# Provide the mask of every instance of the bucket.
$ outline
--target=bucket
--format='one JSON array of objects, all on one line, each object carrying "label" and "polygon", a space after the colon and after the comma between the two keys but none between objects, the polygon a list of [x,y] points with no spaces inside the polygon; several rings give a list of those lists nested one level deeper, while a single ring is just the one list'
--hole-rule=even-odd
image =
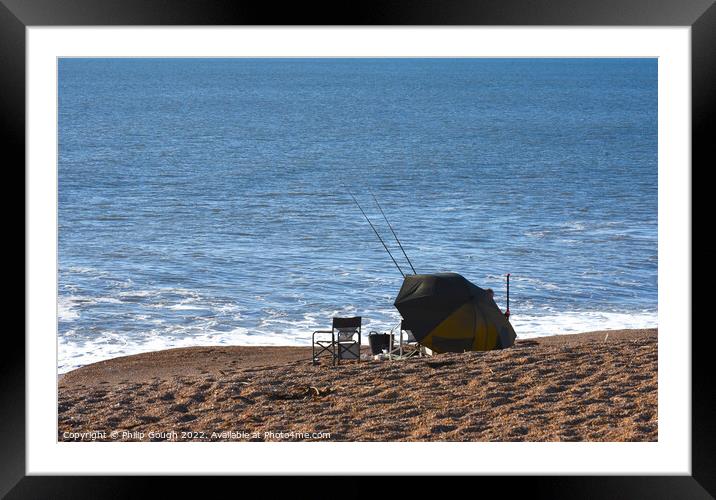
[{"label": "bucket", "polygon": [[390,334],[386,333],[371,333],[368,337],[370,347],[373,355],[377,355],[382,353],[384,349],[387,350],[390,348]]}]

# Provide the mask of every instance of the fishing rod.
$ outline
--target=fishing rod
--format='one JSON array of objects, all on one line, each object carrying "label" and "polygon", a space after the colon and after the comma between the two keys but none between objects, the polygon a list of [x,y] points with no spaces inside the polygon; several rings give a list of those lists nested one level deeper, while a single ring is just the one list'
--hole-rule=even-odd
[{"label": "fishing rod", "polygon": [[506,307],[505,316],[508,320],[510,315],[509,302],[509,286],[510,274],[509,272],[506,276],[507,293],[506,296]]},{"label": "fishing rod", "polygon": [[361,212],[370,225],[373,230],[380,241],[403,277],[405,277],[405,275],[395,259],[394,258],[383,240],[370,220],[362,208],[353,194],[349,191],[350,196],[351,196]]},{"label": "fishing rod", "polygon": [[401,250],[409,264],[414,274],[418,274],[412,264],[396,234],[386,216],[375,195],[371,191],[371,194],[382,215],[389,227]]}]

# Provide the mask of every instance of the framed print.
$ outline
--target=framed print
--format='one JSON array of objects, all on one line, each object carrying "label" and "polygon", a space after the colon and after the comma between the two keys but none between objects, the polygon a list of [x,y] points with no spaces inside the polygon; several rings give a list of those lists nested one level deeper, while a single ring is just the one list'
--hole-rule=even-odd
[{"label": "framed print", "polygon": [[510,2],[497,6],[465,2],[446,5],[362,6],[351,19],[325,11],[283,11],[217,3],[127,7],[113,2],[59,3],[2,1],[3,116],[9,125],[8,144],[24,159],[26,186],[26,339],[3,367],[3,494],[13,497],[131,491],[139,484],[120,478],[67,478],[80,475],[354,475],[350,483],[359,489],[362,475],[526,475],[540,496],[671,496],[705,498],[714,492],[712,389],[707,382],[703,334],[692,328],[691,164],[705,161],[712,99],[715,8],[708,2],[667,3],[655,9],[638,0],[621,5]]}]

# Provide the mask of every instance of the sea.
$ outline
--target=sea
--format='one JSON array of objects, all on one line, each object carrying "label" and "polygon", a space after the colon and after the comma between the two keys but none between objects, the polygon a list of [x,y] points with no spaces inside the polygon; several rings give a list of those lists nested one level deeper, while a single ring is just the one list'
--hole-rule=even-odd
[{"label": "sea", "polygon": [[[409,59],[233,59],[58,59],[58,275],[57,338],[59,374],[102,359],[167,348],[200,345],[310,345],[312,330],[330,328],[333,315],[362,315],[364,333],[391,330],[401,319],[393,304],[405,274],[413,272],[381,213],[381,206],[417,273],[458,272],[482,288],[493,288],[498,306],[506,308],[505,274],[510,273],[510,318],[519,338],[598,330],[657,326],[657,59]],[[398,263],[396,267],[351,195],[356,199]]]}]

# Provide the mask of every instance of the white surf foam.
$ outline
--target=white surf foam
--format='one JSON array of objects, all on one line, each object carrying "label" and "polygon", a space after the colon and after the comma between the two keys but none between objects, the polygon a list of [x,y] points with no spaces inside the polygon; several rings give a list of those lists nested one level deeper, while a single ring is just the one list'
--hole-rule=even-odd
[{"label": "white surf foam", "polygon": [[[330,329],[332,317],[360,315],[364,318],[363,329],[365,343],[370,331],[386,332],[399,325],[400,316],[395,309],[358,310],[352,306],[340,310],[320,311],[305,314],[300,320],[292,320],[279,314],[265,319],[255,328],[237,327],[227,331],[218,330],[222,325],[214,319],[183,326],[155,323],[157,328],[142,335],[128,336],[113,332],[105,332],[93,340],[82,339],[72,329],[59,337],[58,369],[60,374],[91,363],[115,357],[179,347],[220,345],[273,346],[307,346],[311,344],[312,331]],[[579,333],[587,331],[657,327],[658,317],[656,312],[644,311],[635,313],[600,311],[571,311],[557,313],[535,314],[513,314],[511,321],[519,338],[523,339],[544,336]]]},{"label": "white surf foam", "polygon": [[76,309],[77,304],[76,304],[74,296],[58,296],[57,308],[58,320],[68,322],[66,321],[71,321],[80,317],[79,313]]},{"label": "white surf foam", "polygon": [[636,313],[589,311],[573,311],[545,315],[513,314],[510,320],[519,338],[531,338],[545,336],[581,333],[591,331],[625,329],[656,328],[658,324],[658,317],[657,312],[644,311]]}]

